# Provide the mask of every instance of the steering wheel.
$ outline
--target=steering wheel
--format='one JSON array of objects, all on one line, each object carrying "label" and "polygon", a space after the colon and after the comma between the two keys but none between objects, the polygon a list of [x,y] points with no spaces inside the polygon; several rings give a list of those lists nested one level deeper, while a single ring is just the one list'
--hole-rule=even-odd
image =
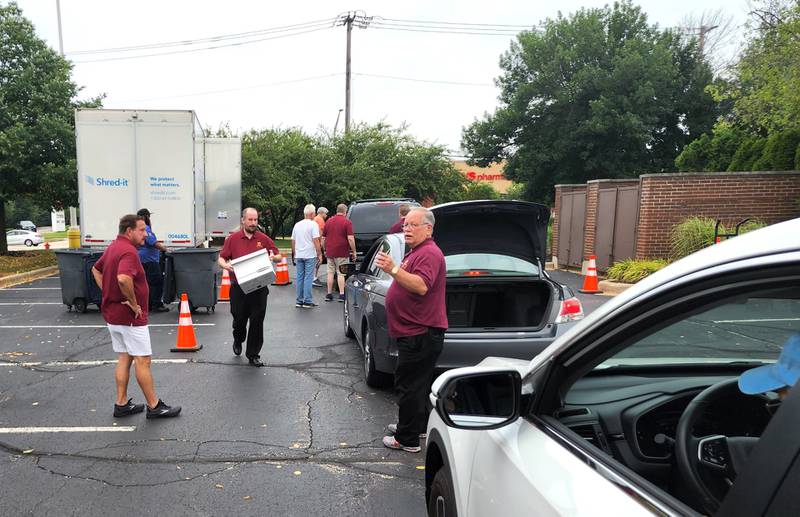
[{"label": "steering wheel", "polygon": [[759,437],[729,437],[724,435],[694,436],[692,431],[704,413],[722,399],[734,396],[747,397],[738,390],[737,377],[714,384],[697,395],[685,409],[677,425],[674,452],[679,471],[688,488],[696,497],[702,506],[704,511],[712,515],[718,511],[722,500],[735,479],[738,471],[743,467],[749,453],[758,441]]}]

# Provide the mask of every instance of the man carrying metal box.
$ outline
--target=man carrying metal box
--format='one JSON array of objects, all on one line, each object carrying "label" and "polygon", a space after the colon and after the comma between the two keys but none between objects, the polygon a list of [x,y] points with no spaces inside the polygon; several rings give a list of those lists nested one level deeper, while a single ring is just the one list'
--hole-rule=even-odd
[{"label": "man carrying metal box", "polygon": [[253,208],[245,208],[242,213],[241,229],[227,237],[217,260],[221,268],[229,271],[231,283],[230,302],[233,319],[233,351],[236,356],[242,353],[242,343],[246,342],[246,355],[251,366],[260,367],[264,366],[259,356],[263,343],[263,327],[269,290],[266,286],[248,293],[244,292],[237,281],[231,261],[249,254],[264,250],[270,254],[272,262],[279,262],[283,259],[272,239],[258,230],[258,212]]}]

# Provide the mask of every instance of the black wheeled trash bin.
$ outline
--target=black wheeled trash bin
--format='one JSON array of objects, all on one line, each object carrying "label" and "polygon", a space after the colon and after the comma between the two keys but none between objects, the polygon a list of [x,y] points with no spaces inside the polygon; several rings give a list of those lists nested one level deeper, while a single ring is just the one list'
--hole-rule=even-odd
[{"label": "black wheeled trash bin", "polygon": [[55,250],[59,271],[62,297],[62,301],[71,311],[73,307],[78,311],[85,313],[89,304],[96,304],[99,308],[101,301],[101,291],[95,282],[91,271],[92,267],[102,255],[102,251],[83,248],[77,249],[61,249]]},{"label": "black wheeled trash bin", "polygon": [[[220,250],[213,248],[187,248],[168,251],[167,256],[168,260],[171,259],[171,275],[174,279],[174,294],[177,299],[181,294],[186,293],[189,300],[190,309],[193,313],[198,307],[206,307],[208,312],[214,311],[217,300],[217,273],[219,269],[217,262]],[[172,279],[166,279],[171,283]]]}]

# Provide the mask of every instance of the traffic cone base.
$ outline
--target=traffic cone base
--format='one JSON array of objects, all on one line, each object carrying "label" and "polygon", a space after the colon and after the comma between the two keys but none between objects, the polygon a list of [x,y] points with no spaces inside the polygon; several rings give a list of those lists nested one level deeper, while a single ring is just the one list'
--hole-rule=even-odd
[{"label": "traffic cone base", "polygon": [[589,294],[599,294],[603,292],[599,288],[596,267],[596,256],[589,256],[589,264],[587,270],[587,274],[584,279],[583,287],[579,291],[580,293]]},{"label": "traffic cone base", "polygon": [[172,352],[193,352],[201,350],[204,346],[197,344],[193,327],[189,305],[188,298],[186,294],[182,292],[180,306],[180,311],[176,347],[169,350]]},{"label": "traffic cone base", "polygon": [[289,285],[292,283],[289,277],[288,264],[285,255],[281,260],[275,267],[275,281],[270,285],[277,286],[282,286]]},{"label": "traffic cone base", "polygon": [[231,289],[230,275],[227,269],[223,269],[223,271],[219,294],[218,301],[230,301],[230,287]]}]

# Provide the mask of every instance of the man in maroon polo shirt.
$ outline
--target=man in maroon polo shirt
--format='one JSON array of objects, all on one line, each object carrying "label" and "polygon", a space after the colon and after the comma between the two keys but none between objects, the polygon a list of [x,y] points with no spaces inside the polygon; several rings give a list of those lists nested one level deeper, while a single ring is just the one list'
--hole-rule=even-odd
[{"label": "man in maroon polo shirt", "polygon": [[394,280],[388,290],[385,301],[389,335],[397,340],[398,356],[395,373],[395,388],[399,395],[398,406],[398,423],[387,426],[391,435],[383,437],[383,443],[386,447],[411,452],[420,452],[419,436],[427,431],[426,397],[431,383],[436,361],[442,350],[445,332],[448,326],[445,303],[446,266],[443,253],[431,238],[435,221],[433,213],[425,208],[418,207],[410,210],[406,216],[403,227],[405,241],[411,249],[405,256],[400,265],[395,265],[390,255],[379,251],[376,261],[378,267],[392,276]]},{"label": "man in maroon polo shirt", "polygon": [[170,407],[156,396],[150,365],[152,353],[148,325],[148,311],[149,289],[145,273],[136,248],[144,242],[146,235],[146,226],[143,217],[131,214],[120,218],[117,238],[106,250],[91,270],[95,281],[102,291],[101,311],[110,333],[113,350],[118,353],[118,361],[115,371],[117,395],[114,411],[114,417],[121,417],[143,412],[144,404],[135,404],[127,395],[131,364],[135,364],[136,379],[146,399],[148,419],[178,416],[182,407]]},{"label": "man in maroon polo shirt", "polygon": [[246,339],[247,345],[245,354],[252,366],[258,367],[265,366],[260,360],[260,353],[263,343],[263,324],[266,312],[269,290],[267,286],[247,294],[239,286],[229,261],[263,249],[270,253],[273,262],[280,262],[282,258],[278,249],[270,237],[258,230],[258,212],[253,208],[245,208],[242,213],[241,230],[230,235],[226,239],[218,259],[220,267],[230,272],[231,289],[230,294],[230,305],[233,318],[233,353],[238,356],[242,351],[242,344]]},{"label": "man in maroon polo shirt", "polygon": [[322,243],[327,259],[327,293],[324,301],[329,302],[334,299],[333,288],[334,275],[337,274],[338,290],[338,298],[339,302],[344,302],[344,276],[338,273],[339,266],[347,262],[351,257],[355,262],[356,254],[356,247],[353,232],[352,222],[346,218],[347,207],[344,203],[337,205],[337,213],[326,222],[322,235]]},{"label": "man in maroon polo shirt", "polygon": [[398,214],[399,212],[399,219],[392,225],[387,233],[391,234],[398,233],[403,231],[403,226],[406,216],[411,209],[411,205],[404,203],[399,206]]}]

